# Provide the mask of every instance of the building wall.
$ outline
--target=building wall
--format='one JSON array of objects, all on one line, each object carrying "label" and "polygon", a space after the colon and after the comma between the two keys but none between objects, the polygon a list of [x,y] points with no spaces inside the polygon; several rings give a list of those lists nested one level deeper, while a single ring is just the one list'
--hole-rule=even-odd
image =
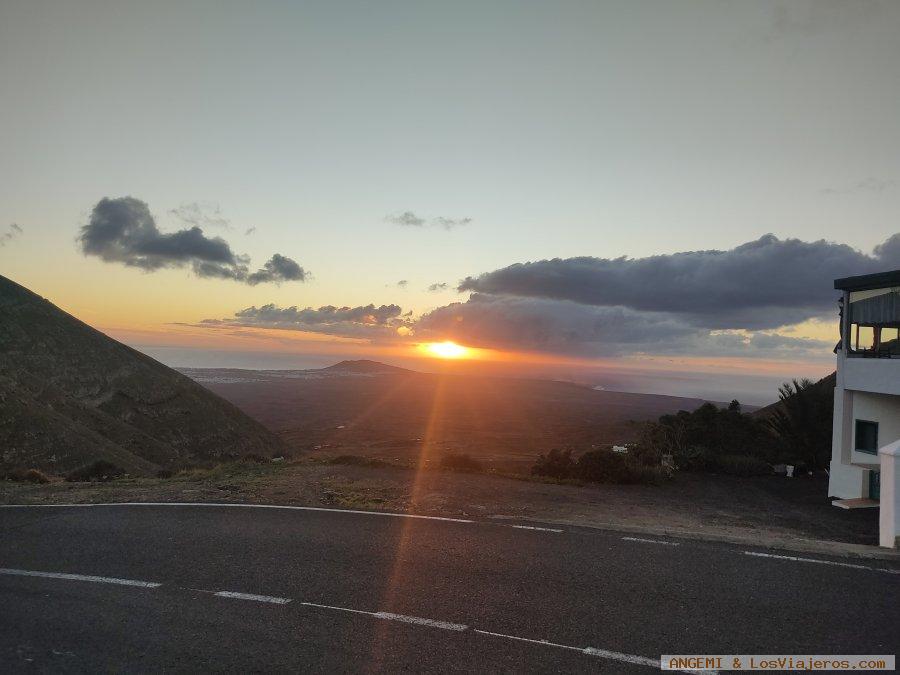
[{"label": "building wall", "polygon": [[[855,420],[860,419],[878,422],[878,448],[883,447],[900,439],[900,396],[854,391],[851,398],[852,404],[852,429],[855,429]],[[853,449],[850,460],[854,463],[878,463],[879,459],[877,455],[858,452]]]},{"label": "building wall", "polygon": [[900,395],[900,359],[847,357],[838,358],[839,368],[843,376],[843,386],[848,389],[885,394]]}]

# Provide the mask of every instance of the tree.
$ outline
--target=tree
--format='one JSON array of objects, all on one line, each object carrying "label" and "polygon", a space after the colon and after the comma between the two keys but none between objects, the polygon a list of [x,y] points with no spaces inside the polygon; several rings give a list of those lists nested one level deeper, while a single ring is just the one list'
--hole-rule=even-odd
[{"label": "tree", "polygon": [[804,462],[811,468],[821,468],[828,463],[831,453],[831,440],[833,405],[833,391],[831,387],[819,386],[807,379],[796,380],[784,383],[779,389],[780,404],[775,407],[768,421],[768,425],[778,439],[787,458],[793,457]]}]

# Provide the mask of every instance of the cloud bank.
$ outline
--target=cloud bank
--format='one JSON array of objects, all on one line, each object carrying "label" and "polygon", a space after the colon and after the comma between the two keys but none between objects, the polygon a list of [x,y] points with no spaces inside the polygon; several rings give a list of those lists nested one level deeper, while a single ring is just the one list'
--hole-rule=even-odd
[{"label": "cloud bank", "polygon": [[146,203],[133,197],[117,198],[103,198],[94,206],[88,223],[82,227],[78,239],[83,255],[98,257],[106,262],[119,263],[149,272],[165,268],[190,266],[198,277],[228,279],[252,285],[286,281],[304,281],[308,273],[290,258],[276,253],[256,272],[249,272],[249,257],[235,253],[222,237],[208,237],[198,225],[170,233],[161,233]]},{"label": "cloud bank", "polygon": [[560,300],[600,307],[623,307],[638,311],[670,313],[695,326],[713,329],[769,329],[801,322],[833,311],[835,299],[832,282],[836,278],[900,268],[900,236],[899,232],[880,245],[869,256],[846,245],[824,241],[806,242],[795,239],[781,240],[771,234],[726,251],[715,250],[686,252],[635,259],[622,257],[613,259],[589,257],[545,260],[517,264],[463,280],[457,290],[494,295]]},{"label": "cloud bank", "polygon": [[285,329],[319,333],[347,337],[364,337],[372,339],[392,338],[409,333],[411,324],[409,319],[403,317],[401,307],[394,304],[377,306],[373,304],[353,307],[328,305],[317,308],[307,307],[302,309],[296,306],[282,308],[272,303],[258,307],[254,306],[236,312],[233,317],[226,319],[206,319],[200,324],[211,327],[232,326]]}]

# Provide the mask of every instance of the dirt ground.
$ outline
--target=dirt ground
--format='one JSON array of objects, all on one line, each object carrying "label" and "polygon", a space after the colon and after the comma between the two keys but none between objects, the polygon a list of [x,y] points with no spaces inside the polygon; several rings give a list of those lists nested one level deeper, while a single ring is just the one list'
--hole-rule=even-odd
[{"label": "dirt ground", "polygon": [[355,508],[484,519],[512,519],[652,533],[848,555],[877,555],[877,509],[847,511],[832,506],[826,497],[826,476],[789,479],[782,477],[743,478],[682,473],[663,485],[571,485],[516,479],[503,476],[405,468],[334,465],[310,460],[259,465],[240,463],[180,473],[169,479],[126,478],[103,483],[68,483],[57,479],[46,485],[0,482],[0,504],[31,504],[148,501],[173,502],[234,502]]}]

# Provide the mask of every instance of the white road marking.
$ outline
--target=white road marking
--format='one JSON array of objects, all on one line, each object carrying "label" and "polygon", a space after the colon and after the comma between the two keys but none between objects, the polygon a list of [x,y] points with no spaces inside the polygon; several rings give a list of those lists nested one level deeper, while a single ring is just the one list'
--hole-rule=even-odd
[{"label": "white road marking", "polygon": [[557,533],[561,533],[564,531],[561,529],[551,528],[545,527],[541,527],[521,525],[511,525],[510,527],[518,529],[531,530],[552,532]]},{"label": "white road marking", "polygon": [[629,537],[625,536],[627,537],[622,537],[622,540],[627,541],[656,544],[672,546],[677,546],[680,544],[678,542],[674,542],[644,538],[636,537]]},{"label": "white road marking", "polygon": [[219,597],[246,600],[276,604],[286,604],[291,602],[291,599],[287,598],[261,595],[244,593],[227,591],[222,591],[214,593],[214,595]]},{"label": "white road marking", "polygon": [[381,611],[375,612],[308,602],[300,602],[301,605],[337,611],[361,614],[384,620],[389,620],[455,631],[465,631],[468,627],[466,625],[413,616],[404,615]]},{"label": "white road marking", "polygon": [[414,624],[421,625],[455,631],[464,631],[469,627],[466,625],[440,621],[426,618],[397,614],[386,612],[377,612],[373,614],[376,618]]},{"label": "white road marking", "polygon": [[5,568],[0,568],[0,574],[9,575],[33,577],[70,580],[81,581],[149,588],[157,588],[161,586],[161,583],[143,581],[99,576],[25,570]]},{"label": "white road marking", "polygon": [[146,506],[157,507],[209,507],[295,510],[377,516],[418,519],[471,524],[476,522],[468,519],[387,512],[369,511],[333,508],[300,506],[249,504],[235,503],[204,503],[182,502],[123,502],[121,503],[43,504],[25,505],[0,505],[0,508],[53,508]]},{"label": "white road marking", "polygon": [[799,562],[803,562],[821,564],[856,569],[873,571],[891,574],[900,574],[900,570],[867,566],[863,565],[826,560],[782,555],[771,554],[749,551],[743,551],[744,555],[769,558]]},{"label": "white road marking", "polygon": [[339,611],[373,616],[375,613],[368,611],[342,607],[308,602],[300,602],[301,605],[306,606]]},{"label": "white road marking", "polygon": [[[476,633],[539,645],[560,648],[583,653],[588,655],[615,661],[650,667],[660,669],[660,660],[647,657],[588,647],[584,648],[541,640],[527,638],[477,629],[473,629]],[[718,671],[710,670],[682,670],[678,672],[714,674]]]}]

